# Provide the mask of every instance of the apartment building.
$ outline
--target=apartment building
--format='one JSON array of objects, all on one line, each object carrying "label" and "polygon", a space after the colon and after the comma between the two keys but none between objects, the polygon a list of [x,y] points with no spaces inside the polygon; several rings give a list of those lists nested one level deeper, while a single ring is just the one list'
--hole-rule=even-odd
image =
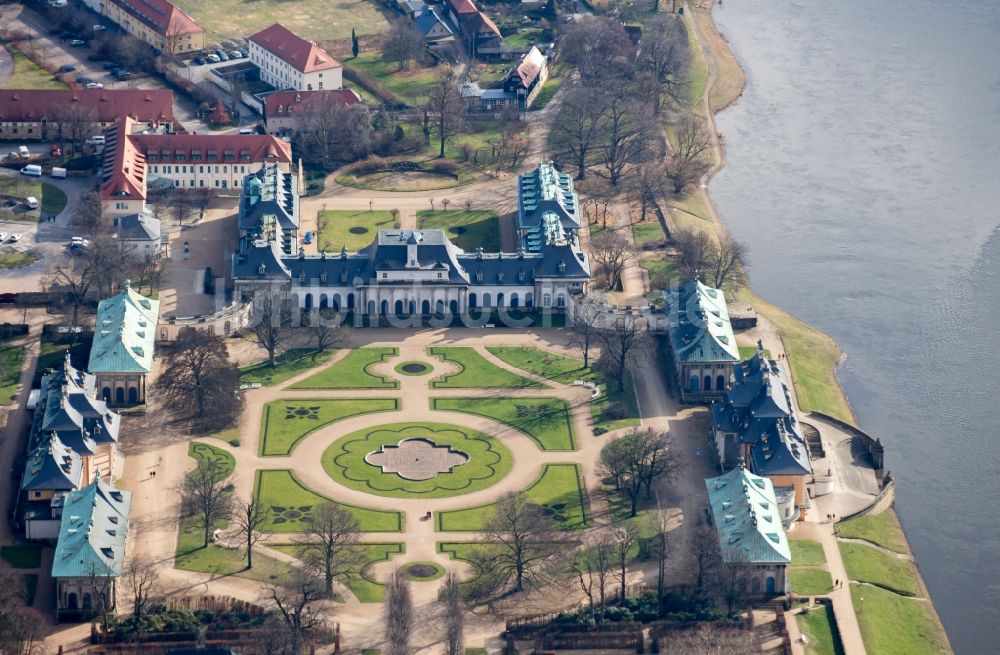
[{"label": "apartment building", "polygon": [[314,43],[300,37],[280,24],[277,23],[249,37],[249,57],[251,62],[259,68],[261,80],[280,90],[291,90],[304,91],[341,89],[343,84],[343,65]]}]

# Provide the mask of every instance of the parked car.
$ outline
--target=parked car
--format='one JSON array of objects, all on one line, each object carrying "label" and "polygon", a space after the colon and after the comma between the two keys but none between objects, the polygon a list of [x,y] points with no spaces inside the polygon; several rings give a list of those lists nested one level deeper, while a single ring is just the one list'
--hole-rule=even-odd
[{"label": "parked car", "polygon": [[249,56],[249,51],[245,49],[240,49],[242,50],[238,50],[243,58],[248,58]]},{"label": "parked car", "polygon": [[106,26],[98,24],[94,24],[92,29],[96,32],[99,31],[103,31],[107,29]]},{"label": "parked car", "polygon": [[217,50],[215,53],[218,57],[220,61],[229,61],[229,57],[224,50]]},{"label": "parked car", "polygon": [[77,66],[70,64],[66,64],[59,67],[58,70],[59,73],[69,73],[73,72],[77,70]]},{"label": "parked car", "polygon": [[73,38],[75,39],[70,40],[69,45],[72,46],[77,47],[84,46],[86,45],[86,41],[79,39]]},{"label": "parked car", "polygon": [[228,53],[231,59],[238,59],[242,57],[242,53],[238,50],[233,50]]},{"label": "parked car", "polygon": [[7,238],[8,234],[9,233],[0,231],[0,241],[5,241]]},{"label": "parked car", "polygon": [[25,203],[26,207],[30,210],[39,209],[39,203],[37,198],[30,196],[26,198]]},{"label": "parked car", "polygon": [[42,174],[42,168],[38,165],[25,165],[20,171],[21,175],[40,177]]},{"label": "parked car", "polygon": [[221,61],[221,59],[215,54],[211,54],[206,57],[206,61],[209,63],[217,63]]},{"label": "parked car", "polygon": [[103,146],[106,142],[106,137],[103,135],[96,135],[88,138],[85,143],[88,145],[99,145]]},{"label": "parked car", "polygon": [[76,78],[76,82],[80,84],[87,84],[93,82],[94,80],[88,76],[84,75],[83,75]]},{"label": "parked car", "polygon": [[207,62],[205,58],[201,56],[198,56],[193,59],[193,63],[196,65],[203,65]]},{"label": "parked car", "polygon": [[56,144],[50,144],[50,156],[54,157],[58,157],[62,155],[60,147]]},{"label": "parked car", "polygon": [[104,87],[105,86],[101,83],[95,82],[91,82],[84,85],[85,90],[86,89],[103,89]]},{"label": "parked car", "polygon": [[121,81],[130,79],[136,75],[128,70],[122,70],[114,74],[114,76],[117,80]]},{"label": "parked car", "polygon": [[61,8],[66,7],[68,3],[67,0],[50,0],[48,4],[50,7],[57,8]]},{"label": "parked car", "polygon": [[16,242],[22,239],[22,234],[20,233],[14,233],[11,237],[11,241]]},{"label": "parked car", "polygon": [[18,147],[18,156],[21,158],[26,159],[30,157],[30,152],[27,146],[22,145]]},{"label": "parked car", "polygon": [[53,167],[50,172],[50,176],[54,178],[66,178],[68,174],[67,168],[61,167]]}]

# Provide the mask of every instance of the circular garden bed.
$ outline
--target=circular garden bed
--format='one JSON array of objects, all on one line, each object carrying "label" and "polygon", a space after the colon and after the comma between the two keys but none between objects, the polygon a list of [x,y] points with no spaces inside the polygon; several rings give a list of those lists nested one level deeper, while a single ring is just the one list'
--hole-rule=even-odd
[{"label": "circular garden bed", "polygon": [[395,367],[395,371],[403,375],[414,376],[426,375],[434,369],[430,365],[420,362],[411,361],[402,363]]},{"label": "circular garden bed", "polygon": [[429,562],[413,562],[403,566],[402,571],[410,580],[422,582],[435,580],[443,576],[445,572],[444,568],[435,563]]},{"label": "circular garden bed", "polygon": [[348,231],[352,234],[360,235],[361,234],[365,234],[369,232],[369,228],[362,226],[351,226]]},{"label": "circular garden bed", "polygon": [[[449,424],[423,423],[397,423],[354,432],[338,439],[322,454],[322,466],[331,478],[349,488],[381,496],[407,498],[434,498],[454,496],[484,489],[496,483],[511,470],[513,458],[509,450],[494,438],[476,431]],[[395,472],[398,463],[385,454],[399,454],[399,443],[421,441],[441,450],[442,470],[424,479],[415,479],[405,466],[401,468],[407,477]],[[450,457],[450,453],[461,453],[461,457]],[[425,457],[426,447],[417,456]]]}]

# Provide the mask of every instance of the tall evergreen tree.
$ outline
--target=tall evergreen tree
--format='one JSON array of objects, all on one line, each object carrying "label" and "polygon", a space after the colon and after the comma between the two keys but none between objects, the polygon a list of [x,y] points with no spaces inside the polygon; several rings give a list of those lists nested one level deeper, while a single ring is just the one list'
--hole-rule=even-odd
[{"label": "tall evergreen tree", "polygon": [[360,52],[360,45],[354,28],[352,28],[351,40],[352,44],[352,53],[354,58],[357,58]]}]

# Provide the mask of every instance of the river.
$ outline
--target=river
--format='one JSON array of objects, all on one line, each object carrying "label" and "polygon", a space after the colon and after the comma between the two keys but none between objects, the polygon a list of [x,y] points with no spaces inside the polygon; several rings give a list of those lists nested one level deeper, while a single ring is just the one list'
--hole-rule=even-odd
[{"label": "river", "polygon": [[727,167],[712,181],[711,192],[727,228],[750,247],[750,277],[756,292],[834,336],[848,357],[837,372],[862,427],[887,444],[886,465],[898,481],[896,508],[956,653],[995,653],[1000,640],[1000,450],[1000,401],[1000,156],[1000,3],[995,0],[839,0],[727,0],[713,12],[748,75],[748,86],[740,102],[717,117],[727,148]]}]

